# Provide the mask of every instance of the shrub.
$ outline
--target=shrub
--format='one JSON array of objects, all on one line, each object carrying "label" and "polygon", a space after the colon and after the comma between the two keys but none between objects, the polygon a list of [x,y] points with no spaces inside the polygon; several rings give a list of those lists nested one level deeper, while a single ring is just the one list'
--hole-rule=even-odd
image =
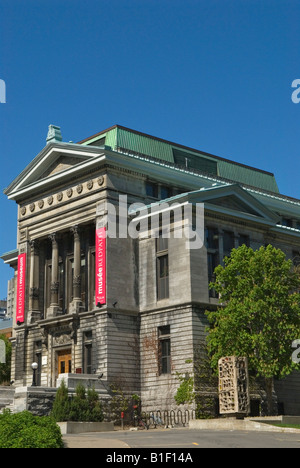
[{"label": "shrub", "polygon": [[32,415],[29,411],[24,411],[16,414],[12,414],[8,411],[6,411],[0,415],[0,448],[63,448],[63,442],[60,429],[54,420],[48,416],[41,417]]},{"label": "shrub", "polygon": [[0,385],[8,383],[10,381],[11,367],[11,359],[12,347],[11,343],[8,338],[4,335],[0,335],[0,340],[3,340],[5,344],[5,363],[6,364],[0,363]]},{"label": "shrub", "polygon": [[62,380],[62,382],[60,386],[57,391],[52,410],[51,415],[54,419],[55,421],[60,422],[64,422],[69,420],[70,406],[70,401],[68,395],[68,390],[65,384],[64,380]]},{"label": "shrub", "polygon": [[101,404],[99,401],[99,397],[97,393],[94,389],[88,389],[87,394],[84,386],[80,383],[76,388],[76,393],[74,397],[70,398],[68,396],[68,391],[63,381],[57,392],[51,415],[57,422],[69,421],[80,422],[102,422],[104,418]]}]

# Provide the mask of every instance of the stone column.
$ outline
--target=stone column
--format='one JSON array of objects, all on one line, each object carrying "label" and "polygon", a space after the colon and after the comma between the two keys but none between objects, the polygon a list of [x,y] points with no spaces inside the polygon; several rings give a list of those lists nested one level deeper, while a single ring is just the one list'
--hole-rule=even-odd
[{"label": "stone column", "polygon": [[32,240],[29,242],[30,246],[30,267],[29,290],[29,319],[30,323],[41,318],[41,313],[39,309],[39,244],[37,240]]},{"label": "stone column", "polygon": [[71,232],[74,237],[74,261],[73,284],[72,283],[73,290],[73,300],[69,308],[69,313],[73,314],[77,314],[81,309],[82,304],[81,297],[81,255],[80,240],[79,227],[76,225],[71,228]]},{"label": "stone column", "polygon": [[234,247],[235,249],[239,248],[239,240],[240,236],[239,234],[235,232],[234,235]]},{"label": "stone column", "polygon": [[71,231],[74,237],[74,265],[73,288],[73,300],[81,300],[81,274],[80,276],[81,270],[81,258],[80,239],[79,230],[78,226],[71,227]]},{"label": "stone column", "polygon": [[218,242],[219,254],[219,262],[222,266],[224,264],[223,260],[224,256],[224,232],[222,229],[218,229],[218,234],[219,238]]},{"label": "stone column", "polygon": [[59,258],[58,249],[57,234],[53,233],[48,236],[52,243],[52,259],[51,282],[51,294],[50,307],[51,311],[50,314],[54,316],[57,315],[58,309],[59,308],[58,301],[59,279],[58,275],[59,269]]}]

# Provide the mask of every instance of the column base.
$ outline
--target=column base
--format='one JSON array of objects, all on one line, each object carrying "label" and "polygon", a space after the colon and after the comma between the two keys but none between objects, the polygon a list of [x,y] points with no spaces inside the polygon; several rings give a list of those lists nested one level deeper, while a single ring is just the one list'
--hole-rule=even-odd
[{"label": "column base", "polygon": [[82,304],[82,302],[80,298],[76,298],[70,303],[69,308],[69,314],[77,314],[85,310],[85,308]]},{"label": "column base", "polygon": [[61,310],[58,305],[50,305],[50,306],[47,311],[47,318],[50,318],[60,316],[64,315],[63,314],[62,308]]},{"label": "column base", "polygon": [[39,320],[41,320],[42,316],[41,311],[37,310],[31,310],[30,312],[29,310],[28,317],[29,323],[31,324]]}]

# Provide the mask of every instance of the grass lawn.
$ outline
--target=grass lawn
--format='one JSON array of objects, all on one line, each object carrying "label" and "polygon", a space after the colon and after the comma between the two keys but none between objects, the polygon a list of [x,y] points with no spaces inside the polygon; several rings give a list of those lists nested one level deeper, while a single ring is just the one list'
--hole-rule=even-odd
[{"label": "grass lawn", "polygon": [[290,424],[276,423],[272,423],[269,425],[271,425],[284,428],[289,428],[300,429],[300,424]]}]

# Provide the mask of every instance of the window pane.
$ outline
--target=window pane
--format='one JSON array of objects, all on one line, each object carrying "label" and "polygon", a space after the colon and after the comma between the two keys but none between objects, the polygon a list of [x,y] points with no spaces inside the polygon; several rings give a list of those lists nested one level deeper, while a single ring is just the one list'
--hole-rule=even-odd
[{"label": "window pane", "polygon": [[163,199],[161,200],[166,199],[170,197],[170,191],[169,187],[161,186],[160,193],[160,198]]},{"label": "window pane", "polygon": [[171,358],[171,346],[170,339],[160,340],[161,356],[161,372],[162,374],[166,374],[171,372],[171,367],[170,363],[171,361],[170,356]]},{"label": "window pane", "polygon": [[218,265],[218,254],[208,253],[208,271],[209,281],[211,281],[214,276],[214,271],[215,269]]},{"label": "window pane", "polygon": [[231,251],[234,247],[234,236],[232,232],[225,231],[223,237],[223,244],[224,254],[230,255]]},{"label": "window pane", "polygon": [[158,300],[162,299],[170,297],[169,296],[169,274],[168,255],[166,255],[157,258],[157,277],[157,290]]},{"label": "window pane", "polygon": [[147,196],[157,198],[158,196],[158,186],[156,184],[149,182],[147,183],[146,184],[146,192]]},{"label": "window pane", "polygon": [[58,296],[59,306],[62,311],[64,308],[64,269],[63,264],[61,261],[59,264],[59,289]]},{"label": "window pane", "polygon": [[169,276],[168,265],[168,257],[167,255],[165,256],[159,257],[158,262],[159,260],[159,278],[165,278]]},{"label": "window pane", "polygon": [[170,335],[170,325],[166,325],[166,326],[159,327],[158,331],[159,335],[159,337],[165,336],[166,335]]},{"label": "window pane", "polygon": [[92,345],[90,344],[84,346],[84,373],[91,374],[92,372]]},{"label": "window pane", "polygon": [[239,246],[240,246],[244,245],[249,246],[249,236],[240,234],[239,237]]},{"label": "window pane", "polygon": [[206,234],[206,244],[207,248],[217,250],[219,247],[219,238],[217,229],[213,228],[207,228],[205,232]]},{"label": "window pane", "polygon": [[84,306],[88,306],[86,304],[86,262],[85,258],[81,258],[81,269],[80,273],[81,277],[81,299]]},{"label": "window pane", "polygon": [[159,252],[163,251],[168,250],[168,240],[167,236],[165,239],[161,234],[158,239],[157,237],[157,252]]}]

